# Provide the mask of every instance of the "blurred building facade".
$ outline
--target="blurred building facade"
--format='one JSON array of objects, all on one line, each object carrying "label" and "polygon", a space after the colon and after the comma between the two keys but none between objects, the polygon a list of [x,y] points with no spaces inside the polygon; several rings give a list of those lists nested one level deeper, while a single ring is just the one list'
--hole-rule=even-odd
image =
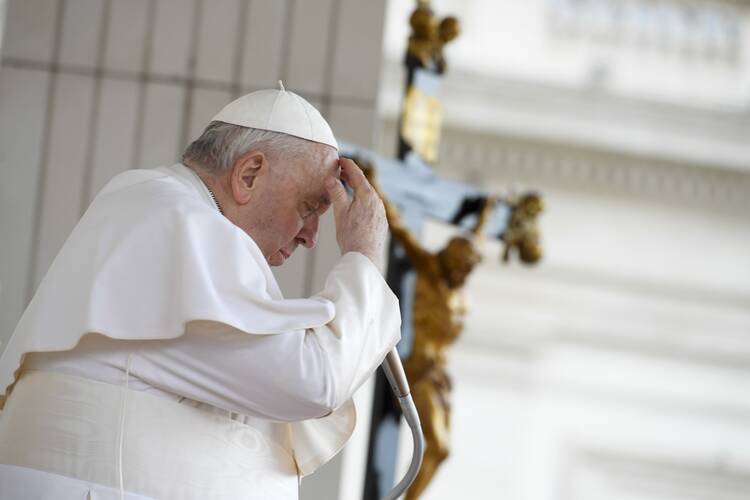
[{"label": "blurred building facade", "polygon": [[[750,486],[750,141],[750,6],[740,0],[433,0],[437,12],[459,16],[464,33],[447,51],[449,68],[443,83],[445,118],[439,173],[504,192],[511,186],[541,189],[548,205],[541,224],[546,257],[536,269],[500,265],[497,244],[484,245],[485,263],[469,284],[471,314],[464,336],[454,350],[453,452],[424,498],[510,498],[514,500],[586,500],[745,499]],[[341,139],[388,153],[395,149],[395,118],[403,93],[402,59],[413,1],[319,0],[9,0],[0,4],[0,19],[4,18],[0,93],[0,341],[4,342],[55,254],[96,191],[116,172],[171,163],[217,109],[234,96],[283,82],[319,107]],[[360,424],[345,453],[303,484],[303,498],[357,499],[362,486],[367,429],[369,385],[359,393]],[[284,291],[292,297],[315,292],[338,255],[330,216],[322,224],[319,248],[297,254],[277,273]],[[432,224],[423,237],[437,249],[451,229]]]},{"label": "blurred building facade", "polygon": [[[467,2],[444,0],[432,4],[441,13],[458,15],[463,33],[447,50],[448,69],[442,88],[445,116],[439,173],[499,190],[537,188],[543,192],[547,208],[541,219],[545,259],[534,269],[500,265],[498,244],[485,244],[485,262],[469,283],[471,315],[464,335],[454,349],[453,451],[424,498],[511,498],[515,500],[594,500],[747,499],[750,486],[750,141],[750,6],[746,2],[670,0],[478,0]],[[386,131],[381,136],[380,149],[392,153],[402,74],[399,63],[408,27],[403,21],[412,2],[391,2],[386,23],[384,76],[379,103]],[[437,249],[444,241],[450,229],[435,225],[423,237]],[[404,462],[410,446],[405,438]]]}]

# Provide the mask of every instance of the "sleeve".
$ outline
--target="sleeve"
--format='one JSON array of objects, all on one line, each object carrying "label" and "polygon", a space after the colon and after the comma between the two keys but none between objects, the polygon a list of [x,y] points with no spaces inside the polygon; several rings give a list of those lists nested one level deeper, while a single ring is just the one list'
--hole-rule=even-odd
[{"label": "sleeve", "polygon": [[364,255],[352,252],[343,256],[329,275],[324,288],[317,296],[331,301],[336,309],[333,319],[325,325],[304,330],[295,330],[266,335],[250,335],[222,324],[204,322],[177,339],[152,341],[144,344],[134,357],[131,372],[151,386],[230,411],[280,421],[296,421],[326,416],[349,400],[358,387],[369,377],[400,338],[400,319],[397,300],[373,264]]},{"label": "sleeve", "polygon": [[348,400],[384,360],[385,356],[399,342],[401,321],[398,300],[372,262],[360,252],[346,253],[329,275],[324,288],[318,295],[334,303],[337,313],[335,318],[323,328],[312,329],[313,333],[325,352],[334,383],[334,409]]}]

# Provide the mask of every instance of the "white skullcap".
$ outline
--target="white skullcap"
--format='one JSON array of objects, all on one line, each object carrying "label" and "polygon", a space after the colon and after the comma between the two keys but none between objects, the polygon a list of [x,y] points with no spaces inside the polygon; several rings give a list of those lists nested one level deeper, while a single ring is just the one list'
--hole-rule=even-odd
[{"label": "white skullcap", "polygon": [[253,128],[283,133],[304,139],[332,146],[338,150],[338,144],[329,125],[316,108],[297,94],[285,90],[281,81],[279,81],[280,90],[270,89],[257,91],[238,98],[224,107],[212,120]]}]

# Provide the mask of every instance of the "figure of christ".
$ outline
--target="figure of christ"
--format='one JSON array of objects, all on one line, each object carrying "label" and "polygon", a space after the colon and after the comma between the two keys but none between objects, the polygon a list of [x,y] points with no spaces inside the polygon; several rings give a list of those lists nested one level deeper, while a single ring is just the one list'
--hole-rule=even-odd
[{"label": "figure of christ", "polygon": [[[450,449],[450,402],[451,380],[447,370],[447,350],[461,334],[466,308],[463,287],[469,275],[482,258],[471,239],[461,236],[452,237],[445,247],[434,254],[423,248],[413,235],[403,225],[396,207],[383,194],[374,178],[373,169],[364,161],[358,159],[357,163],[363,168],[366,176],[383,200],[391,234],[404,248],[416,272],[416,279],[413,303],[413,323],[414,341],[411,354],[404,365],[411,389],[422,423],[426,446],[423,464],[416,479],[405,495],[407,500],[417,499],[429,484],[439,466],[448,456]],[[483,208],[478,222],[472,231],[474,237],[480,234],[494,205],[494,200],[490,199]]]}]

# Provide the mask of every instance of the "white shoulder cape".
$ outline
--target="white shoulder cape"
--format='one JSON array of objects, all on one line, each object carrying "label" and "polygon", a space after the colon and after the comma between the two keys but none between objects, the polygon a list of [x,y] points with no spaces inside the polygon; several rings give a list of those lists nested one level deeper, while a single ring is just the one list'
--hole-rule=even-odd
[{"label": "white shoulder cape", "polygon": [[[116,176],[97,196],[62,247],[17,326],[0,359],[0,409],[14,384],[26,353],[69,350],[75,347],[83,335],[94,332],[116,339],[168,339],[183,335],[190,322],[204,320],[221,322],[249,334],[267,334],[322,326],[334,319],[333,303],[324,298],[284,299],[265,259],[253,240],[219,213],[206,188],[192,172],[180,164],[153,170],[131,170]],[[354,404],[350,401],[325,418],[290,424],[296,458],[301,475],[307,475],[339,451],[354,429]]]}]

